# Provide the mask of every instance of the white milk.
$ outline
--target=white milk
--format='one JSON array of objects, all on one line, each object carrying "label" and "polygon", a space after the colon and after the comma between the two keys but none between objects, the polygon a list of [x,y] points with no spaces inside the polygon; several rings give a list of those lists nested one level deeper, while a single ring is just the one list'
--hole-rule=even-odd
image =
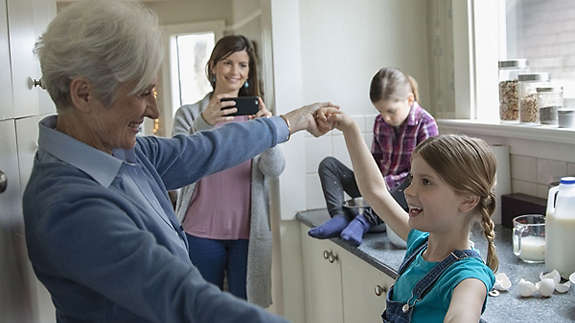
[{"label": "white milk", "polygon": [[526,236],[521,238],[521,248],[519,257],[527,262],[543,262],[545,259],[545,238],[541,237],[533,236]]},{"label": "white milk", "polygon": [[545,256],[546,270],[550,271],[554,269],[558,270],[563,278],[568,278],[571,273],[575,272],[575,217],[558,217],[548,215],[546,218],[546,247],[548,251]]}]

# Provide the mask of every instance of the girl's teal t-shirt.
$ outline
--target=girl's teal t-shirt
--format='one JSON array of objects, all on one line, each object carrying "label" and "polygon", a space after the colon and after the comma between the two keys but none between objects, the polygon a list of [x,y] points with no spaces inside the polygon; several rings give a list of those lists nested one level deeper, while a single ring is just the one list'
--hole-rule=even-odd
[{"label": "girl's teal t-shirt", "polygon": [[[423,299],[417,302],[414,309],[412,317],[412,322],[442,322],[448,310],[453,289],[462,281],[468,278],[475,278],[481,280],[485,285],[487,291],[491,290],[495,281],[494,275],[491,269],[479,259],[474,257],[469,257],[458,261],[451,265],[436,282],[430,291],[425,295]],[[421,251],[411,264],[397,280],[393,288],[392,300],[405,303],[410,299],[412,290],[415,286],[437,263],[424,260]],[[408,235],[406,256],[409,255],[426,240],[430,233],[427,233],[412,229]],[[484,302],[482,312],[485,310],[486,302]]]}]

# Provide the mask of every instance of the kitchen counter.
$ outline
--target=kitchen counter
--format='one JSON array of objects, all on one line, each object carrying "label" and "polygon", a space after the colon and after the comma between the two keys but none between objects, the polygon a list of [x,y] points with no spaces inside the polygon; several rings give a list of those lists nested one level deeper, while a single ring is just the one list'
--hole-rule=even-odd
[{"label": "kitchen counter", "polygon": [[[544,264],[529,264],[522,261],[512,253],[512,231],[498,224],[495,229],[497,253],[500,262],[498,272],[504,272],[511,279],[512,285],[510,292],[502,292],[498,297],[489,297],[487,308],[482,317],[486,322],[542,322],[546,323],[569,322],[575,321],[575,287],[572,286],[569,292],[565,294],[555,294],[549,298],[534,297],[528,298],[520,298],[517,289],[517,284],[521,278],[534,282],[539,281],[539,275],[544,269]],[[394,247],[389,240],[386,233],[366,233],[363,242],[359,247],[355,247],[339,238],[334,238],[330,240],[355,255],[391,277],[396,278],[398,269],[405,253],[405,249],[399,249]],[[314,209],[300,212],[296,215],[296,219],[310,227],[317,226],[330,218],[326,209]],[[487,243],[480,229],[472,231],[472,239],[482,256],[486,256]]]}]

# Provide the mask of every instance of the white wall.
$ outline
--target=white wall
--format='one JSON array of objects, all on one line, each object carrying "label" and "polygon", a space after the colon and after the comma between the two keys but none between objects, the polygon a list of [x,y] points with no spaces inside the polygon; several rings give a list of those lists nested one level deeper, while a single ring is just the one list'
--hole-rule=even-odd
[{"label": "white wall", "polygon": [[383,1],[361,0],[352,1],[340,0],[310,0],[300,2],[300,25],[302,65],[303,96],[304,102],[323,100],[330,100],[339,104],[351,114],[372,114],[374,110],[369,100],[369,84],[372,77],[378,69],[384,66],[396,67],[415,77],[420,85],[423,105],[430,102],[429,89],[429,64],[427,26],[427,2],[421,0]]},{"label": "white wall", "polygon": [[[422,0],[382,1],[307,0],[296,2],[298,7],[290,10],[272,11],[272,25],[276,29],[278,21],[286,26],[295,25],[274,34],[274,58],[276,97],[277,105],[288,111],[300,104],[322,101],[330,101],[339,105],[348,113],[359,117],[368,135],[371,131],[372,121],[365,123],[363,118],[377,113],[369,101],[369,84],[376,71],[383,66],[397,67],[414,76],[419,82],[423,105],[431,101],[429,87],[430,82],[427,22],[427,2]],[[320,160],[318,152],[345,157],[343,138],[335,136],[317,139],[308,136],[304,143],[288,143],[286,151],[288,158],[288,176],[283,176],[280,186],[283,190],[290,193],[290,204],[282,208],[282,219],[291,219],[297,210],[324,206],[323,198],[314,173]],[[326,146],[328,140],[334,141],[328,150]],[[308,156],[307,152],[313,152],[313,156]],[[292,138],[293,142],[302,138]],[[290,104],[283,105],[288,100]]]}]

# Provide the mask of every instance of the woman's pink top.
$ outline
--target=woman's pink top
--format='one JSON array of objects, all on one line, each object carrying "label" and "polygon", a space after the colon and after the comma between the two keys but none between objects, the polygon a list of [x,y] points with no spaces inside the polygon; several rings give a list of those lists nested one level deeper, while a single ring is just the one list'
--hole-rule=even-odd
[{"label": "woman's pink top", "polygon": [[[184,231],[192,235],[205,238],[226,240],[230,239],[249,239],[251,196],[251,159],[236,166],[202,178],[196,185],[183,222]],[[232,122],[248,120],[247,116],[238,116]],[[216,127],[223,125],[225,123],[218,123]]]}]

